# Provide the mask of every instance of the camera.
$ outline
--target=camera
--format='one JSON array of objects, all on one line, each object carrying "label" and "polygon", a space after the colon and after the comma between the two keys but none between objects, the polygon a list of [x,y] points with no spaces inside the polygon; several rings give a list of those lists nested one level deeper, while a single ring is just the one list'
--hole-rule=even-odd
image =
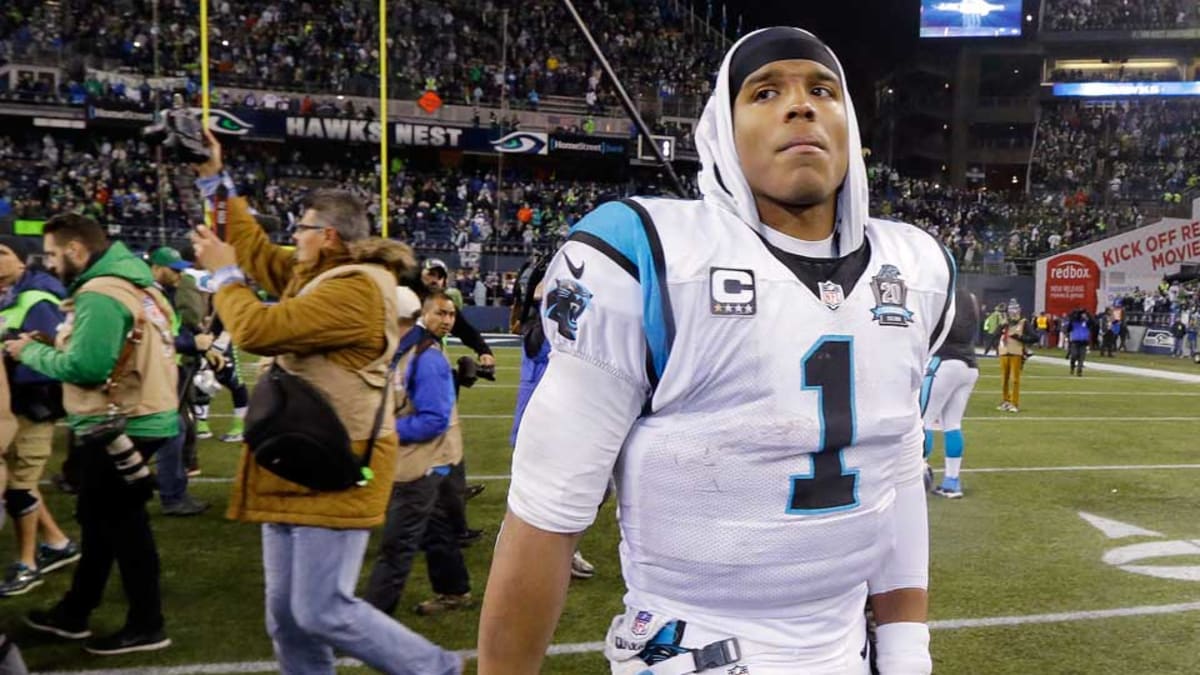
[{"label": "camera", "polygon": [[103,446],[118,472],[127,485],[133,485],[150,477],[150,471],[141,454],[125,432],[127,419],[124,415],[113,415],[101,422],[75,434],[77,446]]},{"label": "camera", "polygon": [[202,164],[211,157],[211,152],[206,144],[201,123],[184,103],[183,96],[175,93],[172,108],[163,112],[161,118],[155,124],[142,128],[142,135],[145,141],[153,146],[160,146],[164,152],[164,161],[173,164]]}]

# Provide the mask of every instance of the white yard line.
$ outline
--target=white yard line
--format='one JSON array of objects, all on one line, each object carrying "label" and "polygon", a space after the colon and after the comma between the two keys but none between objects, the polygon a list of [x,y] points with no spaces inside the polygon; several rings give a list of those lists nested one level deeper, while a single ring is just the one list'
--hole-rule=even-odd
[{"label": "white yard line", "polygon": [[[939,620],[932,621],[928,624],[931,630],[950,630],[1056,623],[1068,623],[1115,618],[1178,614],[1200,610],[1200,602],[1126,607],[1101,610],[1085,610],[1056,613]],[[49,671],[42,675],[229,675],[247,673],[276,672],[279,668],[275,661],[252,661],[115,669]],[[603,642],[558,643],[549,647],[546,653],[553,656],[602,652]],[[341,658],[335,663],[340,667],[353,667],[363,665],[355,659]],[[471,660],[477,657],[477,650],[464,650],[457,652]]]},{"label": "white yard line", "polygon": [[[1067,416],[1057,417],[1038,417],[1015,414],[999,414],[992,416],[981,416],[965,417],[964,421],[992,421],[996,420],[1029,421],[1056,421],[1063,422],[1086,421],[1134,422],[1179,421],[1200,421],[1200,416],[1175,416],[1153,417],[1146,416],[1132,417],[1091,416],[1071,417]],[[471,415],[460,415],[460,419],[472,419],[489,420],[512,419],[512,414]]]},{"label": "white yard line", "polygon": [[[1134,471],[1149,470],[1200,469],[1200,463],[1180,463],[1174,464],[1089,465],[1020,467],[982,467],[961,469],[965,473],[1015,473],[1038,472],[1076,472],[1099,471]],[[511,474],[490,474],[476,475],[472,474],[467,476],[467,480],[486,482],[511,480]],[[229,477],[207,476],[189,478],[189,483],[212,484],[230,483],[233,479]],[[43,480],[40,484],[49,485],[50,480]]]},{"label": "white yard line", "polygon": [[[1139,392],[1117,391],[1075,391],[1071,390],[1029,391],[1022,390],[1021,396],[1038,395],[1092,396],[1148,397],[1152,396],[1165,397],[1195,397],[1200,396],[1200,392],[1187,391],[1181,392]],[[985,391],[975,390],[972,395],[1001,396],[1003,391]]]},{"label": "white yard line", "polygon": [[1037,417],[1018,414],[1006,414],[1001,413],[993,416],[985,416],[963,417],[964,421],[995,421],[999,420],[1020,421],[1030,421],[1079,422],[1200,422],[1200,416],[1134,417],[1116,417],[1102,416],[1090,417],[1086,416],[1074,417]]},{"label": "white yard line", "polygon": [[[1124,365],[1109,362],[1088,360],[1085,364],[1085,371],[1096,371],[1170,380],[1183,383],[1200,384],[1200,366],[1197,367],[1197,374],[1192,374],[1149,368]],[[1065,358],[1042,356],[1032,356],[1030,361],[1040,364],[1056,364],[1069,367],[1069,364]]]}]

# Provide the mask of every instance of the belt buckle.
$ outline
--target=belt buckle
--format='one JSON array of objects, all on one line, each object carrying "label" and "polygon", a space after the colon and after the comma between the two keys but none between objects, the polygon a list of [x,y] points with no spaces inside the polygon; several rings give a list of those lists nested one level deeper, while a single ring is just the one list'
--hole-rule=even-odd
[{"label": "belt buckle", "polygon": [[741,657],[740,647],[737,638],[732,637],[720,641],[714,642],[702,648],[692,651],[695,667],[694,672],[702,672],[706,670],[717,668],[736,663]]}]

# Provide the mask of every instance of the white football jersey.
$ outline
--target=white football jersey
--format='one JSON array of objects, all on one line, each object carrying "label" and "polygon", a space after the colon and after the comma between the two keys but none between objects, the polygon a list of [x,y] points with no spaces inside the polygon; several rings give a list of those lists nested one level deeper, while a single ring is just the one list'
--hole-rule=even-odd
[{"label": "white football jersey", "polygon": [[544,326],[553,350],[546,378],[535,392],[518,437],[510,505],[516,515],[545,530],[571,532],[589,526],[609,467],[616,476],[622,542],[620,550],[629,606],[647,606],[688,618],[790,619],[807,607],[840,602],[844,619],[846,598],[866,597],[866,583],[892,547],[895,485],[921,477],[923,432],[918,397],[926,362],[952,321],[954,268],[945,250],[929,234],[904,224],[871,219],[865,230],[865,249],[842,260],[863,270],[856,278],[810,288],[769,249],[762,237],[729,213],[701,201],[638,199],[604,205],[577,224],[545,275]]}]

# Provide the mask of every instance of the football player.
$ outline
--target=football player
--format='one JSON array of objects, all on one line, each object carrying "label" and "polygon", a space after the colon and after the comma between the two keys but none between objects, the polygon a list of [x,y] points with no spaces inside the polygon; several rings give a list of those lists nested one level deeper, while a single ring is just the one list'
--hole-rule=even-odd
[{"label": "football player", "polygon": [[975,349],[975,339],[979,318],[975,296],[961,287],[956,294],[956,315],[949,334],[941,347],[930,361],[921,392],[921,404],[924,411],[925,439],[925,457],[929,457],[933,449],[935,428],[939,424],[944,433],[945,470],[941,484],[932,490],[935,494],[952,499],[963,497],[960,474],[964,445],[962,430],[962,419],[971,394],[979,375]]},{"label": "football player", "polygon": [[613,619],[604,650],[614,673],[746,672],[764,675],[870,672],[863,608],[869,597],[878,626],[876,662],[883,675],[930,673],[927,618],[928,533],[922,459],[923,431],[918,396],[926,363],[953,324],[955,272],[951,258],[931,235],[908,225],[869,218],[867,179],[856,118],[842,67],[830,49],[807,31],[779,26],[748,34],[728,52],[696,132],[702,200],[636,198],[602,205],[577,223],[547,271],[542,315],[552,354],[518,431],[507,514],[496,547],[481,618],[479,672],[483,675],[537,674],[563,607],[575,542],[594,519],[611,473],[616,477],[626,611]]}]

